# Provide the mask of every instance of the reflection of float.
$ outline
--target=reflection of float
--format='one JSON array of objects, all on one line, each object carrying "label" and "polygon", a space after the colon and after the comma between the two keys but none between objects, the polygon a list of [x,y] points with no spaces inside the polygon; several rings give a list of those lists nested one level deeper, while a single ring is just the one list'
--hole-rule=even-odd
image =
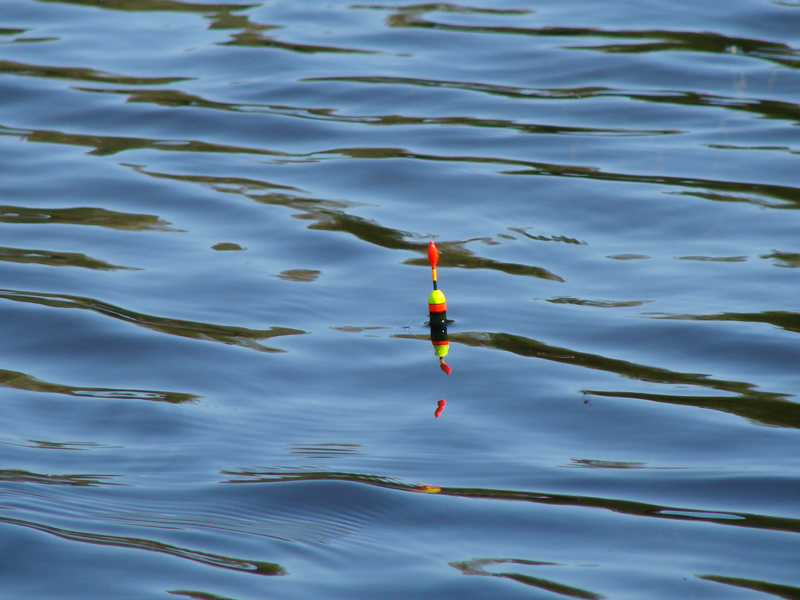
[{"label": "reflection of float", "polygon": [[438,250],[432,240],[428,246],[428,257],[432,270],[433,290],[428,297],[429,313],[429,323],[431,330],[431,341],[433,345],[435,354],[439,359],[441,369],[448,375],[453,371],[444,361],[444,357],[448,354],[449,348],[447,333],[446,300],[442,291],[438,289],[436,267],[438,260]]},{"label": "reflection of float", "polygon": [[435,418],[439,418],[439,417],[444,409],[445,403],[446,405],[446,400],[444,399],[440,399],[437,404],[437,408],[434,414],[435,414]]}]

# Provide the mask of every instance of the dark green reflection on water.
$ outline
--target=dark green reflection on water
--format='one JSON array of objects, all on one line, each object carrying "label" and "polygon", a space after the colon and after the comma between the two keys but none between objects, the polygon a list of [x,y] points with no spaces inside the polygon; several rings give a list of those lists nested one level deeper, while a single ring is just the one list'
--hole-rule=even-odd
[{"label": "dark green reflection on water", "polygon": [[800,428],[800,405],[788,400],[789,395],[785,394],[758,391],[755,385],[749,383],[714,379],[704,374],[682,373],[552,346],[521,336],[502,333],[460,333],[451,336],[451,343],[455,341],[472,346],[493,348],[513,353],[520,356],[536,358],[614,373],[629,379],[662,384],[692,386],[728,392],[736,396],[690,396],[667,394],[652,394],[639,392],[583,390],[587,393],[600,396],[630,398],[710,409],[734,414],[760,424],[785,427]]},{"label": "dark green reflection on water", "polygon": [[719,96],[689,91],[678,91],[674,92],[647,94],[623,94],[634,100],[657,103],[681,105],[714,107],[751,113],[763,118],[791,121],[796,124],[800,122],[800,106],[796,104],[782,101],[753,98],[741,98],[725,96]]},{"label": "dark green reflection on water", "polygon": [[291,156],[284,153],[252,148],[216,144],[190,140],[167,140],[67,133],[55,130],[25,130],[6,127],[0,125],[0,135],[14,136],[29,142],[39,142],[93,148],[88,154],[103,156],[108,156],[127,151],[138,150],[152,150],[209,153],[252,154],[274,156]]},{"label": "dark green reflection on water", "polygon": [[[440,256],[438,266],[448,268],[481,269],[497,270],[510,275],[528,276],[560,282],[564,281],[561,277],[543,268],[515,263],[505,263],[477,256],[471,251],[465,248],[464,244],[483,240],[480,238],[456,242],[437,242],[437,246],[443,252]],[[426,258],[407,259],[404,264],[420,266],[429,266]],[[422,253],[427,248],[424,242],[419,244],[415,243],[411,249],[416,250]]]},{"label": "dark green reflection on water", "polygon": [[800,534],[800,519],[796,519],[738,512],[699,510],[664,506],[629,500],[562,494],[480,488],[435,487],[425,484],[410,484],[397,479],[375,475],[339,472],[243,469],[236,471],[223,471],[221,474],[229,477],[223,483],[237,484],[256,483],[280,483],[316,481],[320,482],[339,481],[370,485],[406,492],[427,493],[464,498],[528,502],[539,504],[585,508],[598,508],[625,515],[662,519],[711,523],[719,525],[780,531]]},{"label": "dark green reflection on water", "polygon": [[[208,186],[220,192],[240,194],[261,203],[287,207],[299,211],[298,218],[314,221],[308,228],[313,229],[348,233],[371,244],[394,250],[410,250],[427,257],[427,241],[411,241],[422,236],[413,233],[386,227],[375,222],[348,213],[344,210],[354,204],[301,196],[290,192],[304,192],[296,188],[247,178],[217,177],[202,175],[181,175],[152,172],[135,165],[129,165],[136,170],[151,177],[190,182]],[[467,240],[456,242],[438,242],[439,247],[447,250],[440,260],[440,266],[473,269],[487,269],[500,271],[509,274],[535,277],[557,281],[564,280],[543,268],[513,263],[505,263],[477,256],[463,245],[477,240]],[[427,258],[408,259],[403,263],[429,267]]]},{"label": "dark green reflection on water", "polygon": [[[405,232],[380,225],[375,222],[341,212],[321,211],[318,214],[321,218],[309,228],[349,233],[359,239],[378,246],[395,250],[410,250],[426,256],[427,250],[427,242],[412,241],[407,238],[421,237],[411,232]],[[437,246],[444,251],[439,263],[441,267],[496,270],[511,275],[529,276],[558,281],[564,280],[543,268],[515,263],[505,263],[477,256],[471,251],[465,248],[464,244],[478,240],[473,240],[454,242],[438,242]],[[428,267],[430,266],[425,257],[405,260],[403,264]]]},{"label": "dark green reflection on water", "polygon": [[598,308],[624,308],[640,306],[647,303],[651,302],[650,300],[638,301],[616,301],[596,300],[582,299],[570,297],[558,297],[547,299],[547,301],[555,304],[570,304]]},{"label": "dark green reflection on water", "polygon": [[51,266],[68,266],[99,270],[137,270],[131,267],[117,266],[92,258],[80,253],[64,252],[58,252],[43,250],[25,249],[0,247],[0,261],[33,264],[39,264]]},{"label": "dark green reflection on water", "polygon": [[768,594],[788,600],[800,600],[800,588],[796,587],[763,581],[714,575],[697,575],[700,579],[728,585],[739,588],[752,590]]},{"label": "dark green reflection on water", "polygon": [[535,28],[525,27],[451,24],[431,19],[427,14],[435,12],[478,13],[512,16],[527,14],[531,11],[518,10],[495,11],[467,8],[448,4],[429,3],[400,6],[367,5],[355,7],[394,11],[387,19],[387,26],[402,28],[423,28],[462,33],[516,35],[544,37],[612,38],[636,40],[627,44],[606,44],[595,46],[577,46],[570,49],[588,49],[611,52],[639,53],[661,51],[685,51],[709,53],[736,53],[767,60],[785,66],[799,68],[800,64],[797,51],[786,44],[748,38],[734,37],[706,31],[699,32],[667,30],[615,30],[581,27],[564,27],[550,26]]},{"label": "dark green reflection on water", "polygon": [[794,428],[800,428],[800,405],[780,398],[789,395],[754,392],[736,397],[718,396],[689,396],[636,392],[593,390],[584,390],[585,393],[597,396],[634,399],[715,410],[739,416],[759,425]]},{"label": "dark green reflection on water", "polygon": [[193,590],[169,590],[168,593],[173,595],[182,596],[196,600],[236,600],[229,597],[225,597],[215,594]]},{"label": "dark green reflection on water", "polygon": [[19,446],[22,448],[35,448],[39,450],[89,450],[111,448],[120,448],[123,446],[110,446],[106,444],[100,444],[96,442],[49,442],[45,440],[22,440],[15,442],[0,442],[0,444],[4,444],[7,446]]},{"label": "dark green reflection on water", "polygon": [[53,535],[65,540],[121,548],[143,550],[165,554],[201,563],[207,566],[217,567],[266,576],[287,575],[287,571],[279,564],[260,561],[243,560],[189,549],[146,539],[93,533],[70,530],[49,526],[44,524],[5,517],[0,517],[0,523],[25,527]]},{"label": "dark green reflection on water", "polygon": [[260,3],[242,4],[230,4],[226,3],[212,4],[185,2],[174,0],[39,0],[40,2],[84,6],[120,11],[143,12],[157,11],[162,12],[190,12],[203,14],[216,13],[228,13],[258,7]]},{"label": "dark green reflection on water", "polygon": [[775,262],[775,266],[785,268],[800,268],[800,253],[774,251],[771,253],[766,255],[762,255],[761,258],[768,259],[773,259]]},{"label": "dark green reflection on water", "polygon": [[276,277],[284,280],[298,282],[311,282],[316,281],[320,273],[320,271],[309,269],[289,269],[274,275]]},{"label": "dark green reflection on water", "polygon": [[796,333],[800,333],[800,313],[785,311],[764,311],[757,313],[722,313],[710,315],[668,315],[655,317],[660,319],[673,320],[706,321],[730,321],[768,324],[781,329]]},{"label": "dark green reflection on water", "polygon": [[[339,157],[362,159],[409,159],[427,161],[495,165],[512,169],[497,171],[501,174],[547,176],[648,184],[678,188],[677,193],[683,193],[714,201],[743,202],[761,207],[794,209],[800,207],[800,188],[790,186],[656,175],[644,175],[609,172],[590,166],[563,165],[501,158],[464,155],[434,155],[411,152],[401,148],[375,147],[339,148],[300,154],[294,154],[258,148],[213,144],[195,140],[166,140],[73,134],[48,130],[21,130],[0,126],[0,134],[19,137],[28,141],[91,147],[90,154],[109,155],[132,150],[152,150],[211,153],[249,154],[271,156],[279,163],[312,162]],[[152,176],[160,176],[178,180],[201,181],[200,176],[147,173]],[[219,178],[222,183],[228,178]],[[314,202],[307,198],[303,202]]]},{"label": "dark green reflection on water", "polygon": [[70,474],[66,475],[44,474],[33,473],[28,471],[12,469],[0,470],[0,481],[20,483],[31,483],[51,485],[61,485],[85,487],[91,487],[103,485],[123,485],[105,481],[114,477],[109,475]]},{"label": "dark green reflection on water", "polygon": [[753,204],[759,207],[796,209],[800,206],[800,188],[790,186],[656,175],[644,175],[620,173],[603,171],[597,167],[553,164],[500,158],[463,155],[449,156],[423,154],[411,152],[397,148],[344,148],[315,153],[321,155],[332,153],[358,158],[401,158],[427,161],[483,164],[516,167],[516,169],[497,171],[502,174],[516,175],[548,176],[606,181],[649,184],[690,190],[673,192],[686,194],[713,201],[740,202]]},{"label": "dark green reflection on water", "polygon": [[516,573],[496,573],[488,571],[484,567],[499,564],[503,565],[507,564],[529,566],[563,566],[556,563],[534,561],[521,559],[507,559],[475,559],[467,561],[459,561],[448,563],[453,567],[457,569],[466,575],[474,575],[496,577],[508,579],[534,587],[572,598],[591,600],[601,600],[606,597],[599,594],[537,577]]},{"label": "dark green reflection on water", "polygon": [[[800,404],[789,401],[789,394],[758,391],[756,386],[750,383],[715,379],[703,374],[683,373],[553,346],[522,336],[500,333],[474,332],[463,332],[449,335],[449,341],[475,347],[493,348],[526,357],[543,359],[570,365],[613,373],[625,378],[653,383],[707,388],[733,394],[723,396],[662,394],[621,391],[583,390],[585,394],[608,397],[639,399],[648,401],[716,410],[745,418],[757,424],[800,429]],[[425,335],[396,334],[397,338],[427,340]]]},{"label": "dark green reflection on water", "polygon": [[57,442],[49,441],[28,439],[16,442],[0,442],[6,445],[49,450],[83,451],[94,449],[119,448],[122,446],[113,446],[102,444],[95,442]]},{"label": "dark green reflection on water", "polygon": [[131,311],[91,298],[68,295],[0,289],[0,299],[31,303],[56,308],[68,308],[85,309],[162,333],[199,340],[217,342],[244,347],[263,352],[285,352],[283,350],[262,345],[258,341],[274,337],[304,334],[308,332],[296,329],[274,326],[267,330],[255,330],[239,327],[159,317]]},{"label": "dark green reflection on water", "polygon": [[747,257],[745,256],[716,257],[699,255],[697,256],[686,256],[674,257],[678,260],[682,260],[702,262],[718,262],[725,263],[746,262]]},{"label": "dark green reflection on water", "polygon": [[167,226],[171,224],[156,216],[131,213],[124,213],[100,208],[86,207],[64,208],[32,208],[16,206],[2,205],[0,209],[0,223],[31,224],[54,224],[99,226],[122,230],[135,230],[180,231]]},{"label": "dark green reflection on water", "polygon": [[148,90],[138,90],[111,88],[98,88],[80,87],[75,89],[85,92],[128,96],[128,103],[148,103],[160,106],[173,107],[194,107],[235,112],[259,112],[252,110],[247,110],[253,105],[217,102],[205,99],[199,96],[172,89]]},{"label": "dark green reflection on water", "polygon": [[[571,458],[569,464],[563,465],[568,468],[610,469],[639,469],[648,468],[646,463],[642,462],[618,461],[611,461],[592,459],[587,459]],[[669,467],[650,467],[657,469],[672,469]]]},{"label": "dark green reflection on water", "polygon": [[130,85],[161,85],[190,80],[192,78],[174,77],[132,77],[111,73],[107,73],[87,68],[40,65],[35,65],[4,60],[0,60],[0,73],[4,74],[81,81],[101,82]]},{"label": "dark green reflection on water", "polygon": [[[539,99],[550,100],[577,100],[590,98],[609,97],[625,98],[636,101],[718,108],[754,113],[759,117],[800,122],[800,105],[783,101],[733,96],[721,96],[691,91],[674,90],[643,93],[604,87],[556,88],[529,88],[497,85],[485,83],[400,77],[374,76],[334,76],[328,77],[307,78],[302,81],[318,82],[331,81],[386,85],[408,85],[422,87],[452,89],[496,95],[514,99],[531,100]],[[655,130],[650,133],[677,133],[678,130]]]},{"label": "dark green reflection on water", "polygon": [[[319,111],[305,109],[307,113],[312,113],[312,116],[303,115],[303,118],[336,122],[378,126],[418,126],[425,125],[504,129],[521,133],[547,135],[573,135],[590,136],[594,135],[609,136],[639,136],[676,134],[682,132],[673,129],[663,130],[649,130],[618,128],[581,127],[530,123],[501,119],[488,119],[465,116],[435,117],[421,117],[398,115],[369,115],[361,116],[337,114],[331,108],[326,115],[321,115]],[[295,116],[299,116],[297,109],[294,110]]]},{"label": "dark green reflection on water", "polygon": [[672,129],[664,130],[650,130],[619,128],[574,127],[555,125],[525,123],[517,121],[501,119],[488,119],[465,116],[439,117],[421,117],[392,114],[386,115],[343,115],[334,108],[312,108],[277,105],[229,103],[213,101],[177,90],[166,89],[152,90],[80,87],[75,89],[86,92],[128,96],[128,103],[149,103],[161,106],[174,107],[195,107],[213,110],[254,114],[266,114],[307,120],[373,126],[455,126],[481,128],[497,128],[529,134],[566,135],[577,135],[588,136],[595,135],[619,137],[676,134],[682,131]]},{"label": "dark green reflection on water", "polygon": [[360,4],[352,5],[351,8],[356,9],[385,10],[390,10],[397,11],[398,14],[411,15],[420,15],[432,12],[438,12],[464,14],[493,15],[507,16],[526,15],[534,13],[535,11],[524,9],[501,9],[474,7],[448,3],[416,3],[405,5],[380,5]]},{"label": "dark green reflection on water", "polygon": [[41,0],[45,2],[56,2],[121,11],[137,12],[164,11],[183,13],[198,13],[211,21],[209,29],[221,30],[234,29],[239,30],[230,41],[221,43],[220,45],[273,48],[307,54],[322,53],[373,54],[373,51],[321,45],[294,43],[263,35],[264,31],[282,29],[282,25],[269,25],[254,23],[247,16],[233,14],[241,11],[261,6],[261,3],[249,4],[208,4],[174,1],[176,0]]},{"label": "dark green reflection on water", "polygon": [[112,399],[133,399],[176,403],[194,402],[201,397],[193,394],[174,392],[117,388],[85,387],[79,387],[42,381],[28,374],[7,370],[0,370],[0,387],[29,391],[65,395],[79,397],[86,397]]},{"label": "dark green reflection on water", "polygon": [[268,29],[275,29],[275,26],[265,26],[253,26],[244,31],[233,36],[231,41],[223,43],[223,45],[268,48],[275,48],[305,54],[326,53],[349,54],[375,54],[376,51],[332,46],[327,46],[295,43],[279,40],[273,37],[263,35],[261,31]]}]

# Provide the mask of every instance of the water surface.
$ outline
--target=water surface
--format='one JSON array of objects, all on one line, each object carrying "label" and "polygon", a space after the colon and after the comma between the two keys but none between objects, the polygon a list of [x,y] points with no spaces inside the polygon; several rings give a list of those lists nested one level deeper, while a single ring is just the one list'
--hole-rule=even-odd
[{"label": "water surface", "polygon": [[[4,592],[13,598],[190,598],[206,600],[404,598],[800,598],[800,521],[798,275],[800,4],[788,1],[744,0],[728,3],[542,1],[476,5],[269,1],[219,3],[167,0],[5,0],[0,9],[0,397],[5,418],[0,433],[0,575]],[[430,239],[440,247],[439,283],[448,298],[450,376],[440,371],[426,327],[430,273],[425,249]]]}]

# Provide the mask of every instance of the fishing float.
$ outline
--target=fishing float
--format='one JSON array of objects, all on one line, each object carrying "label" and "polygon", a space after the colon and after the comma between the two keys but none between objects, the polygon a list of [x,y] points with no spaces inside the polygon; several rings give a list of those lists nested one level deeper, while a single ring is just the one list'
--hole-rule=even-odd
[{"label": "fishing float", "polygon": [[428,258],[431,265],[433,289],[428,298],[429,314],[429,324],[431,328],[431,341],[433,345],[435,354],[439,359],[441,370],[449,375],[452,370],[444,361],[444,357],[449,353],[449,343],[447,335],[446,302],[445,296],[442,291],[438,289],[437,274],[436,268],[439,256],[438,250],[434,242],[430,240],[427,251]]}]

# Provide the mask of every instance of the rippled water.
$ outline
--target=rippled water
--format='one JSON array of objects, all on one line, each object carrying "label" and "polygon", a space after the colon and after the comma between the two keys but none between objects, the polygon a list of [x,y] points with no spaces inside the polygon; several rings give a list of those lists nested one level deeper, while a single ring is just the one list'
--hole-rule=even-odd
[{"label": "rippled water", "polygon": [[[800,457],[800,314],[798,308],[800,5],[796,1],[508,1],[477,5],[274,1],[231,4],[169,0],[4,0],[0,6],[0,391],[0,587],[7,598],[190,598],[206,600],[404,598],[800,598]],[[431,238],[440,247],[439,285],[447,293],[451,376],[441,372],[426,328],[430,271],[425,252]]]}]

